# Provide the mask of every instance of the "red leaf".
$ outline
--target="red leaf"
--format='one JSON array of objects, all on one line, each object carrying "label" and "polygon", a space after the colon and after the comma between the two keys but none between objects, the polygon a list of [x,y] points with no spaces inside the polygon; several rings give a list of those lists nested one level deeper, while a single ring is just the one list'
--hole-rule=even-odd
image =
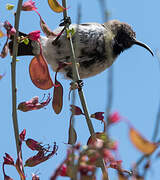
[{"label": "red leaf", "polygon": [[103,122],[104,122],[104,112],[97,112],[93,114],[92,113],[91,118],[94,118]]},{"label": "red leaf", "polygon": [[61,112],[63,105],[63,87],[59,81],[55,80],[55,84],[59,86],[58,87],[54,87],[53,97],[52,106],[55,113],[58,114]]},{"label": "red leaf", "polygon": [[31,61],[29,68],[30,77],[34,85],[39,88],[45,90],[52,88],[54,84],[53,83],[49,73],[48,66],[46,62],[46,61],[42,55],[43,54],[38,54],[40,55],[35,56]]},{"label": "red leaf", "polygon": [[5,156],[4,158],[3,156],[4,160],[3,164],[6,165],[4,164],[10,165],[14,165],[14,160],[13,159],[9,154],[5,153],[6,158]]},{"label": "red leaf", "polygon": [[27,129],[23,129],[23,130],[20,134],[19,136],[21,141],[24,141],[25,140],[26,130]]},{"label": "red leaf", "polygon": [[84,115],[84,114],[81,109],[82,108],[78,108],[80,107],[74,105],[70,105],[71,107],[70,111],[72,112],[72,115]]},{"label": "red leaf", "polygon": [[0,55],[1,58],[5,58],[7,56],[9,47],[8,46],[8,39],[7,37],[6,43],[5,43],[1,52]]},{"label": "red leaf", "polygon": [[46,100],[46,101],[40,103],[38,97],[37,96],[28,101],[24,102],[22,102],[18,105],[18,109],[24,112],[35,110],[37,110],[43,108],[43,107],[48,105],[51,99],[50,96],[50,94],[49,94],[47,99]]},{"label": "red leaf", "polygon": [[34,150],[38,151],[42,151],[43,150],[43,146],[39,145],[42,144],[32,139],[28,139],[25,141],[27,146],[34,151]]},{"label": "red leaf", "polygon": [[23,166],[33,167],[49,159],[50,158],[57,152],[58,148],[56,144],[55,144],[52,151],[47,156],[45,151],[40,151],[34,156],[33,156],[26,160],[25,165]]}]

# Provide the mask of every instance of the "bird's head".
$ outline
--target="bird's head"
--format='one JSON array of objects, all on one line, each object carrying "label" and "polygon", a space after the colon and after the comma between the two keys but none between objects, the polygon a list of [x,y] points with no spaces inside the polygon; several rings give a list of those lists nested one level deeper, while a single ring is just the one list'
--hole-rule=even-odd
[{"label": "bird's head", "polygon": [[112,32],[114,36],[113,48],[114,54],[118,55],[119,54],[125,50],[129,48],[133,45],[138,45],[142,47],[143,47],[149,51],[152,55],[153,57],[153,53],[151,49],[145,44],[137,40],[136,39],[136,34],[131,27],[131,26],[126,23],[123,23],[117,20],[112,20],[104,24],[104,26],[110,29]]}]

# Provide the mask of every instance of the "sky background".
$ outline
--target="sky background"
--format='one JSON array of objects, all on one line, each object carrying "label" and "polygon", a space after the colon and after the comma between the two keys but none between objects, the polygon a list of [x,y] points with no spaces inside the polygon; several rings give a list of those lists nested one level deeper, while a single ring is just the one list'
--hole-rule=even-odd
[{"label": "sky background", "polygon": [[[156,117],[160,100],[160,67],[157,57],[152,57],[148,51],[138,46],[134,46],[119,56],[114,64],[113,99],[112,111],[118,111],[122,116],[127,118],[137,130],[143,134],[147,139],[151,139],[155,125]],[[57,115],[53,112],[51,103],[44,109],[24,113],[18,110],[18,119],[20,132],[25,128],[27,132],[26,138],[32,138],[45,144],[56,142],[59,147],[57,155],[44,163],[33,168],[25,168],[27,179],[31,179],[31,173],[37,173],[42,180],[49,179],[53,171],[62,161],[66,153],[66,143],[68,140],[68,131],[70,114],[68,96],[70,82],[63,78],[63,76],[58,75],[58,79],[62,84],[64,88],[64,105],[61,114]],[[159,19],[160,15],[160,0],[151,1],[141,0],[136,0],[132,1],[124,0],[119,1],[115,0],[107,0],[107,7],[110,13],[110,19],[118,19],[131,25],[136,33],[137,39],[145,43],[150,46],[154,53],[160,48],[160,23]],[[7,73],[0,82],[0,118],[1,122],[0,131],[0,166],[2,165],[4,153],[7,152],[16,160],[16,149],[13,130],[12,120],[11,97],[11,78],[10,67],[11,59],[9,55],[4,59],[0,59],[0,74]],[[107,98],[107,75],[108,69],[106,71],[94,77],[90,78],[84,80],[84,91],[90,113],[101,111],[105,111]],[[32,57],[19,57],[17,64],[17,103],[28,100],[35,96],[39,96],[41,100],[49,91],[52,95],[53,90],[44,91],[37,88],[32,84],[29,75],[29,64]],[[143,155],[138,150],[134,148],[129,139],[128,132],[128,126],[124,123],[120,123],[110,128],[110,136],[118,142],[119,146],[119,156],[123,161],[123,168],[128,169]],[[77,7],[80,2],[81,6],[81,22],[96,22],[103,23],[103,20],[98,0],[68,0],[67,5],[69,8],[68,13],[71,18],[73,23],[76,23],[77,13]],[[63,16],[52,12],[46,0],[35,0],[39,12],[45,21],[51,29],[55,29],[59,24]],[[40,30],[39,23],[39,19],[36,13],[32,12],[21,12],[20,30],[26,33],[36,30]],[[89,133],[84,117],[76,117],[76,123],[75,127],[78,135],[78,141],[85,145],[89,137]],[[0,0],[0,22],[7,20],[14,25],[14,20],[13,11],[7,11],[4,6],[8,3],[16,4],[19,1],[9,0]],[[160,179],[160,174],[159,172],[160,160],[153,163],[146,179]],[[14,179],[18,179],[16,171],[13,167],[6,167],[6,173]],[[23,148],[23,160],[35,154],[24,145]],[[103,131],[103,125],[98,121],[93,120],[95,131]],[[109,170],[110,180],[116,180],[117,178],[114,170]],[[75,104],[81,107],[78,96]],[[0,39],[1,47],[3,46],[5,38]],[[0,179],[4,179],[2,173],[0,173]],[[54,76],[53,71],[50,75]]]}]

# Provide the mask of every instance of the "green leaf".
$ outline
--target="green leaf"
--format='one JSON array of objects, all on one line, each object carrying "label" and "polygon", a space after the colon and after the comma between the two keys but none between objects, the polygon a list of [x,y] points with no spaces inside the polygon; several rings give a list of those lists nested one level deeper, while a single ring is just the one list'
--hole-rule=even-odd
[{"label": "green leaf", "polygon": [[28,45],[29,43],[29,39],[27,38],[23,40],[24,44]]},{"label": "green leaf", "polygon": [[12,4],[6,4],[6,9],[8,10],[12,10],[14,7],[14,5]]}]

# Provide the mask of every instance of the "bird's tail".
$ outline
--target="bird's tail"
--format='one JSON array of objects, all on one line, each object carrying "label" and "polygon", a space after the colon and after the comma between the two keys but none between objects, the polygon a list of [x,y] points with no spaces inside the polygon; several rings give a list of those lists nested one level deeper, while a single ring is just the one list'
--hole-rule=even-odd
[{"label": "bird's tail", "polygon": [[[17,56],[25,56],[29,55],[27,56],[32,55],[34,55],[33,52],[32,40],[28,39],[29,41],[29,43],[25,44],[24,42],[18,43],[18,49]],[[13,35],[10,39],[12,40],[9,42],[9,49],[11,56],[13,53],[13,48],[14,50],[13,43],[13,38],[14,40]],[[19,37],[24,36],[22,37],[26,37],[27,35],[27,34],[20,32],[19,33]]]}]

